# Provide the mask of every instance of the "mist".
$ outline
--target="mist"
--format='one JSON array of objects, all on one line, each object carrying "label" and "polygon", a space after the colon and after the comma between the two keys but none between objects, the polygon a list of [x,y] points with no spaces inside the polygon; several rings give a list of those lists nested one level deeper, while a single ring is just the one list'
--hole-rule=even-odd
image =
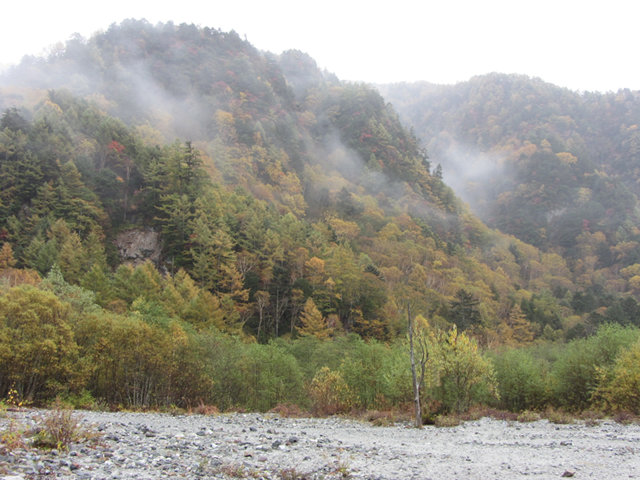
[{"label": "mist", "polygon": [[[219,148],[227,141],[220,134],[216,116],[218,110],[233,112],[232,135],[244,135],[244,141],[257,134],[288,153],[289,163],[282,166],[285,172],[294,169],[306,184],[304,193],[307,203],[322,202],[322,196],[328,193],[334,200],[343,189],[359,197],[370,195],[389,216],[406,213],[447,223],[447,215],[433,206],[405,182],[393,179],[381,171],[369,167],[366,160],[342,141],[340,130],[313,96],[324,89],[342,85],[334,75],[320,70],[314,60],[303,52],[292,50],[276,56],[267,52],[259,52],[236,36],[209,30],[204,33],[219,42],[210,46],[219,55],[228,55],[219,47],[229,42],[250,58],[224,58],[200,71],[176,68],[169,62],[182,62],[179,52],[167,52],[168,59],[162,63],[153,60],[161,40],[150,38],[146,43],[132,40],[125,44],[121,37],[112,40],[109,32],[89,40],[76,36],[46,58],[28,57],[0,77],[0,84],[45,89],[64,89],[95,102],[106,112],[132,126],[145,125],[168,143],[178,138],[199,142],[202,149],[216,149],[207,153],[224,168],[236,168],[234,159],[239,153],[228,147]],[[264,87],[251,76],[262,74],[261,67],[270,74],[269,89],[262,94],[282,109],[289,109],[290,119],[281,112],[279,118],[253,114],[246,124],[240,115],[245,107],[237,109],[237,92],[260,92]],[[469,153],[459,149],[446,157],[446,182],[460,188],[459,172]],[[189,26],[175,27],[166,25],[159,28],[172,32],[175,38],[203,34]],[[283,127],[285,135],[301,143],[303,159],[295,159],[290,140],[282,137]],[[317,116],[310,123],[302,117],[295,118],[296,112],[316,112]],[[314,168],[313,181],[303,179],[309,172],[302,173],[302,164]],[[102,50],[101,43],[116,42],[117,50]],[[472,177],[462,181],[479,180],[481,167],[477,166]],[[228,82],[235,81],[233,94],[228,94]],[[154,28],[142,21],[139,27],[145,30]],[[297,122],[302,128],[286,126],[291,121]],[[461,165],[455,171],[451,165]]]},{"label": "mist", "polygon": [[432,159],[432,162],[441,164],[443,181],[452,188],[461,199],[468,204],[473,212],[483,218],[488,214],[488,203],[494,200],[498,186],[503,183],[505,174],[504,157],[498,154],[480,151],[479,149],[456,142],[452,142],[449,146],[436,157]]}]

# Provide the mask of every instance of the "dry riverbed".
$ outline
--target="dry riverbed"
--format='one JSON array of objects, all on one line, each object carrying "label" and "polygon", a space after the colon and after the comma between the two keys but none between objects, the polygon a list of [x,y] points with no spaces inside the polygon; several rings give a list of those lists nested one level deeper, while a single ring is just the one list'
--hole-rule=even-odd
[{"label": "dry riverbed", "polygon": [[[370,479],[509,479],[520,478],[553,479],[572,476],[577,479],[615,479],[640,478],[640,426],[603,421],[596,425],[575,424],[556,425],[544,420],[531,423],[506,422],[487,418],[450,428],[425,427],[422,431],[403,425],[379,428],[366,423],[338,418],[316,419],[283,418],[273,415],[247,414],[225,414],[213,416],[136,413],[78,412],[82,425],[100,435],[94,443],[72,444],[67,451],[16,448],[0,455],[0,479],[226,479],[230,478],[305,479],[363,478]],[[7,413],[5,418],[0,418],[0,430],[6,430],[11,421],[25,428],[32,426],[42,411],[25,410]]]}]

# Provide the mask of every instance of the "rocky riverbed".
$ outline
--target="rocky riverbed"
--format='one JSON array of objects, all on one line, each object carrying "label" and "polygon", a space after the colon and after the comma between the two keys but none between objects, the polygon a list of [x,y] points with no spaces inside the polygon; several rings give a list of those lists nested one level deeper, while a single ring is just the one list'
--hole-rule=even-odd
[{"label": "rocky riverbed", "polygon": [[[140,413],[77,412],[83,427],[100,435],[92,442],[71,445],[68,450],[40,450],[32,448],[15,448],[0,455],[0,479],[227,479],[231,478],[306,479],[364,478],[369,479],[504,479],[525,478],[548,479],[566,477],[600,479],[640,478],[640,426],[603,421],[595,425],[584,424],[554,425],[545,420],[529,423],[506,422],[486,418],[449,428],[426,427],[420,431],[403,425],[379,427],[357,421],[338,418],[316,419],[283,418],[267,414],[180,415]],[[10,423],[29,429],[43,412],[33,409],[6,413],[0,420],[0,430],[6,431]]]}]

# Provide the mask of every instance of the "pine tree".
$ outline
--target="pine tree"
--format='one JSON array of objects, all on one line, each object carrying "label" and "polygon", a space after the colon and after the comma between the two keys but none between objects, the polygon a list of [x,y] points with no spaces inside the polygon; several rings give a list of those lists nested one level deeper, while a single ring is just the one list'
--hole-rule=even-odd
[{"label": "pine tree", "polygon": [[2,270],[13,267],[16,263],[16,261],[13,254],[13,250],[11,244],[7,242],[4,242],[0,251],[0,270]]},{"label": "pine tree", "polygon": [[333,329],[329,327],[326,320],[316,306],[315,303],[310,296],[305,303],[303,310],[300,316],[301,326],[296,328],[300,336],[313,336],[322,340],[328,339],[333,333]]}]

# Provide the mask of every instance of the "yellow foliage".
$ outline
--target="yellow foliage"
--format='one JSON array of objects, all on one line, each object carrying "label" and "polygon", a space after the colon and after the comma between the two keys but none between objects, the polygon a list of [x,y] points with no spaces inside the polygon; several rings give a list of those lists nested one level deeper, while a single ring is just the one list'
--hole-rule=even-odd
[{"label": "yellow foliage", "polygon": [[305,266],[306,274],[308,278],[311,283],[316,285],[320,285],[324,282],[325,274],[325,261],[319,258],[314,256],[305,262]]},{"label": "yellow foliage", "polygon": [[[640,414],[640,342],[638,342],[626,351],[622,353],[616,362],[609,375],[602,371],[603,382],[597,390],[596,395],[604,399],[610,408],[614,410],[623,410],[636,414]],[[606,382],[606,376],[610,378]]]},{"label": "yellow foliage", "polygon": [[620,275],[627,279],[640,275],[640,264],[636,263],[632,265],[631,265],[620,270]]},{"label": "yellow foliage", "polygon": [[352,240],[356,238],[360,233],[360,229],[358,225],[354,222],[343,220],[337,217],[331,217],[328,221],[335,233],[337,237],[341,239]]},{"label": "yellow foliage", "polygon": [[628,280],[628,281],[630,288],[636,291],[640,291],[640,275],[634,275],[633,277]]},{"label": "yellow foliage", "polygon": [[235,127],[235,121],[232,113],[225,111],[221,110],[217,110],[214,115],[214,117],[218,131],[222,139],[226,142],[232,144],[236,142],[237,133]]},{"label": "yellow foliage", "polygon": [[561,152],[556,154],[556,158],[563,164],[568,165],[572,165],[576,163],[577,163],[578,158],[568,152]]},{"label": "yellow foliage", "polygon": [[543,151],[547,152],[551,152],[553,150],[549,141],[545,139],[544,139],[540,142],[540,146]]},{"label": "yellow foliage", "polygon": [[300,319],[302,326],[297,328],[298,334],[301,336],[313,336],[322,340],[328,339],[333,334],[333,329],[329,327],[326,319],[322,317],[321,313],[317,308],[313,300],[310,296],[305,303]]},{"label": "yellow foliage", "polygon": [[314,377],[309,387],[309,393],[312,403],[312,410],[315,415],[332,415],[349,411],[353,404],[354,396],[340,372],[331,370],[325,366],[320,369]]}]

